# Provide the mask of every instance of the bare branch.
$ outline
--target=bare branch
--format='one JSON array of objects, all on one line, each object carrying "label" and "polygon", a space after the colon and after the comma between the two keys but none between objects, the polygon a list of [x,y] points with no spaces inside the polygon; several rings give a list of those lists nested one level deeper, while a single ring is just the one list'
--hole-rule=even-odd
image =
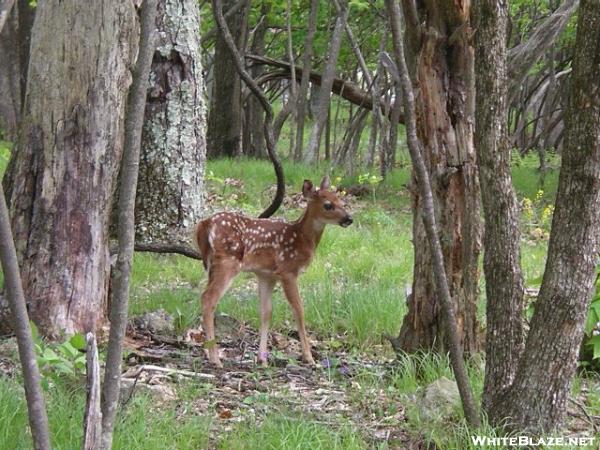
[{"label": "bare branch", "polygon": [[[227,11],[224,15],[225,20],[228,20],[231,16],[235,14],[243,8],[246,4],[248,0],[240,0]],[[200,41],[201,45],[203,46],[213,39],[214,39],[218,32],[218,27],[214,27],[206,33],[202,37]]]},{"label": "bare branch", "polygon": [[566,0],[558,9],[535,28],[528,40],[520,44],[508,51],[509,67],[509,78],[511,81],[511,99],[521,86],[525,77],[533,65],[538,61],[539,57],[547,51],[549,47],[553,45],[559,35],[565,28],[570,18],[579,6],[579,0]]},{"label": "bare branch", "polygon": [[0,0],[0,32],[1,32],[11,10],[14,4],[14,0]]}]

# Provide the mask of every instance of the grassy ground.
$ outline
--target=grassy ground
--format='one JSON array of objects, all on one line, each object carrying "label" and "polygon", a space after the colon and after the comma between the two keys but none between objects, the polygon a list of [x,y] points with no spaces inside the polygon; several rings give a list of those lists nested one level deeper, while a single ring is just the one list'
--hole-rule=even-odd
[{"label": "grassy ground", "polygon": [[[115,436],[115,449],[191,449],[207,447],[225,449],[329,449],[406,448],[408,442],[432,442],[442,449],[473,449],[469,436],[473,432],[462,425],[460,410],[451,421],[430,423],[418,416],[418,394],[424,386],[442,376],[453,378],[447,358],[426,354],[404,358],[395,363],[366,365],[350,379],[336,377],[334,372],[324,372],[322,376],[339,389],[351,413],[340,416],[314,413],[292,405],[284,399],[292,391],[276,391],[269,382],[277,377],[277,367],[255,375],[262,393],[244,397],[244,407],[229,420],[224,420],[222,400],[212,385],[189,381],[181,382],[176,386],[176,399],[161,404],[144,395],[138,395],[125,405]],[[395,170],[383,184],[377,186],[374,195],[353,203],[355,222],[350,228],[328,227],[313,263],[301,281],[308,327],[313,340],[342,346],[355,359],[379,358],[389,362],[393,354],[380,336],[398,332],[405,309],[404,287],[412,278],[411,218],[406,184],[409,179],[409,169]],[[162,308],[176,317],[179,332],[199,324],[199,296],[206,277],[200,264],[183,257],[136,254],[133,273],[131,315]],[[255,215],[269,202],[272,168],[265,162],[224,160],[208,163],[208,188],[218,196],[215,208],[230,207]],[[50,417],[55,449],[69,449],[79,447],[84,397],[80,384],[58,382],[48,393]],[[29,445],[22,391],[16,379],[0,377],[0,449],[24,449]],[[536,209],[553,202],[557,183],[556,170],[546,174],[541,194],[535,158],[515,161],[513,175],[519,198],[532,198]],[[219,305],[219,310],[255,328],[259,322],[255,282],[251,276],[241,275]],[[543,271],[547,241],[529,235],[538,225],[524,219],[523,262],[526,279],[533,282]],[[353,411],[385,425],[391,424],[403,433],[386,443],[384,439],[375,440],[352,417]],[[289,193],[298,192],[304,178],[321,179],[322,170],[286,162],[285,169]],[[295,326],[290,309],[278,290],[274,299],[273,331],[288,335]],[[483,376],[481,361],[473,360],[468,367],[477,396],[481,392]],[[578,377],[573,392],[586,392],[593,381]],[[589,395],[590,414],[600,414],[600,397]],[[288,206],[281,213],[288,218],[299,217],[300,209]],[[478,433],[493,437],[495,431],[484,425]],[[241,180],[244,186],[233,186],[226,178]],[[357,182],[355,178],[335,181],[345,185]],[[343,175],[334,172],[332,178]]]}]

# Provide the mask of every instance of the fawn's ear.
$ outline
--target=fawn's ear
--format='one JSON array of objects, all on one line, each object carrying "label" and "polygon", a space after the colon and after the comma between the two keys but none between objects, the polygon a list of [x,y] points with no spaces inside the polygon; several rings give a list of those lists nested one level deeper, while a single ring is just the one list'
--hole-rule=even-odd
[{"label": "fawn's ear", "polygon": [[303,186],[302,189],[302,193],[305,198],[309,198],[313,193],[314,195],[314,187],[312,181],[308,180],[304,180]]},{"label": "fawn's ear", "polygon": [[326,175],[322,180],[320,187],[320,190],[328,190],[330,187],[330,180],[329,176]]}]

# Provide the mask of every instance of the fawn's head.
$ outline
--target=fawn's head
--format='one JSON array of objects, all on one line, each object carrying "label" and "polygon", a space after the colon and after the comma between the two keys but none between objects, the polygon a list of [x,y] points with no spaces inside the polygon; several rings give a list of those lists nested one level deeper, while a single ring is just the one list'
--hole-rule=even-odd
[{"label": "fawn's head", "polygon": [[346,210],[346,206],[336,193],[329,190],[330,184],[329,177],[325,176],[322,181],[319,189],[315,189],[311,180],[304,180],[302,193],[308,204],[307,208],[314,218],[328,224],[338,224],[343,227],[349,226],[353,221],[351,217]]}]

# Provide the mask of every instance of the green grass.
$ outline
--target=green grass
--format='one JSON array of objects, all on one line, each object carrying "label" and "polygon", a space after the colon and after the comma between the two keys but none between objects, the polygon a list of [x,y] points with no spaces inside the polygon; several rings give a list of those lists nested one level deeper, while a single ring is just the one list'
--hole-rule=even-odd
[{"label": "green grass", "polygon": [[[147,449],[191,450],[205,447],[208,440],[210,419],[190,414],[181,418],[177,416],[175,407],[162,408],[152,399],[143,395],[137,395],[122,409],[115,431],[113,448],[122,450]],[[75,389],[60,384],[53,386],[46,395],[53,449],[58,450],[70,450],[80,448],[83,432],[83,414],[85,402],[85,393],[82,387]],[[0,377],[0,450],[31,449],[31,438],[28,432],[28,421],[22,386],[15,381]]]},{"label": "green grass", "polygon": [[219,448],[224,450],[356,450],[369,448],[363,439],[348,426],[343,426],[339,429],[333,429],[330,425],[319,423],[309,418],[295,417],[291,416],[271,416],[261,423],[246,423],[237,427],[220,443]]}]

